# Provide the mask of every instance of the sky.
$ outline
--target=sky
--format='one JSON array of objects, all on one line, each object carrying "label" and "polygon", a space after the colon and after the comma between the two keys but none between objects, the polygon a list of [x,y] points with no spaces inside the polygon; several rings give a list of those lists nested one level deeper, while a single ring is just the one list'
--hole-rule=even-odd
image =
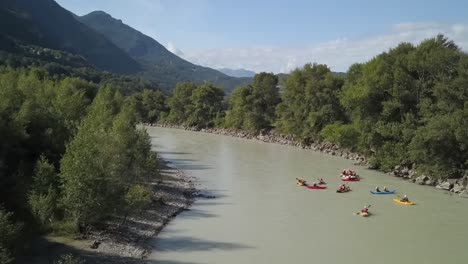
[{"label": "sky", "polygon": [[83,15],[96,10],[102,10],[161,43],[170,51],[194,63],[214,68],[242,68],[259,72],[288,72],[307,63],[319,63],[326,64],[334,71],[346,71],[351,64],[358,62],[365,62],[382,52],[403,42],[417,43],[441,33],[455,41],[464,51],[468,51],[468,1],[462,0],[425,0],[390,0],[386,1],[368,0],[329,0],[325,1],[307,0],[176,0],[55,0],[62,6],[78,15]]}]

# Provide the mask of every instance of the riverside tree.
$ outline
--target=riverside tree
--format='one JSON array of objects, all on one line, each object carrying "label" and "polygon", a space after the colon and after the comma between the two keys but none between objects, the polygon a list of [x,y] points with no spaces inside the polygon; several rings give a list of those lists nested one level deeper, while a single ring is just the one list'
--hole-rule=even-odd
[{"label": "riverside tree", "polygon": [[166,120],[171,123],[191,126],[206,127],[214,126],[218,121],[224,109],[223,101],[224,97],[224,93],[222,89],[214,86],[210,83],[205,83],[204,85],[198,86],[193,83],[181,83],[176,86],[173,94],[168,100],[168,105],[170,110]]},{"label": "riverside tree", "polygon": [[226,113],[225,126],[253,131],[257,131],[261,129],[271,129],[275,119],[275,109],[280,100],[278,88],[278,79],[273,73],[259,73],[254,78],[252,84],[244,87],[240,87],[234,90],[228,102],[229,107]]},{"label": "riverside tree", "polygon": [[[468,156],[466,149],[466,134],[462,128],[466,123],[467,75],[467,56],[454,43],[441,35],[434,38],[425,40],[416,46],[405,42],[395,48],[383,53],[366,63],[353,65],[347,73],[344,87],[340,94],[340,102],[350,116],[353,125],[345,124],[338,125],[338,131],[345,133],[351,129],[355,130],[359,136],[354,138],[356,142],[347,144],[371,157],[373,165],[384,170],[391,170],[395,165],[416,163],[420,171],[443,177],[460,177],[465,173]],[[324,135],[326,139],[333,140],[331,136]]]},{"label": "riverside tree", "polygon": [[133,97],[136,102],[136,109],[139,116],[140,120],[146,123],[155,123],[164,118],[168,111],[168,106],[167,108],[166,102],[167,98],[161,91],[157,91],[146,89],[140,93],[136,93]]},{"label": "riverside tree", "polygon": [[132,186],[157,173],[156,166],[156,156],[152,153],[149,138],[145,132],[136,129],[137,118],[135,113],[135,103],[131,100],[123,101],[119,93],[106,86],[100,90],[90,107],[89,113],[82,122],[73,141],[71,141],[61,162],[61,177],[63,184],[63,192],[62,201],[67,217],[81,227],[98,222],[107,217],[125,213],[119,209],[125,208],[125,196]]},{"label": "riverside tree", "polygon": [[167,121],[176,124],[184,124],[187,120],[189,113],[189,109],[192,103],[192,95],[193,91],[197,88],[196,84],[192,83],[178,83],[174,90],[172,96],[168,100],[168,104],[170,111],[167,117]]},{"label": "riverside tree", "polygon": [[326,65],[316,64],[306,64],[303,69],[295,69],[286,80],[284,86],[284,91],[282,95],[282,101],[278,106],[276,110],[278,118],[276,122],[276,126],[279,131],[283,133],[295,135],[303,139],[314,138],[318,139],[320,131],[327,125],[336,121],[341,121],[346,119],[338,98],[338,94],[342,86],[343,82],[341,78],[334,75]]}]

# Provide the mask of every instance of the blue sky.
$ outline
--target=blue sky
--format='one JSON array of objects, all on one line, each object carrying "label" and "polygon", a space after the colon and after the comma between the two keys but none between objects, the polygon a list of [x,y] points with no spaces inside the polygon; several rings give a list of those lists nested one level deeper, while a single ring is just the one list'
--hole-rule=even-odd
[{"label": "blue sky", "polygon": [[94,10],[103,10],[127,24],[154,38],[173,52],[195,63],[216,68],[222,67],[243,68],[260,71],[286,72],[307,62],[316,62],[328,64],[334,71],[345,71],[352,62],[363,62],[402,41],[416,42],[442,32],[453,39],[464,49],[468,49],[468,1],[423,1],[419,0],[377,1],[366,0],[332,1],[279,0],[275,1],[215,0],[56,0],[62,6],[79,15],[83,15]]}]

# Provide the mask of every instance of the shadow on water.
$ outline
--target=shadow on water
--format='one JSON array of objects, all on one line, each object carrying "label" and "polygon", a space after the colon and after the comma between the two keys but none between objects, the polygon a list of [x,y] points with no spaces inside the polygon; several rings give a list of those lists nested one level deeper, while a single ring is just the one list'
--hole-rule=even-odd
[{"label": "shadow on water", "polygon": [[217,217],[218,215],[207,212],[205,210],[195,209],[189,209],[183,216],[184,219],[193,219],[206,218],[210,218]]},{"label": "shadow on water", "polygon": [[180,170],[205,170],[212,169],[214,168],[205,165],[195,164],[198,161],[194,159],[188,159],[170,158],[164,158],[164,160],[168,162],[171,167],[174,167]]},{"label": "shadow on water", "polygon": [[[71,254],[75,256],[79,256],[87,264],[121,264],[125,263],[132,264],[154,264],[200,264],[202,263],[190,262],[184,262],[168,260],[154,260],[125,257],[107,254],[90,250],[82,250],[59,243],[49,241],[41,237],[37,242],[41,246],[36,246],[36,250],[20,257],[16,263],[21,264],[26,264],[33,263],[40,264],[53,263],[58,259],[60,255],[67,254]],[[252,247],[237,243],[222,242],[198,239],[184,236],[178,236],[164,239],[164,244],[159,247],[159,251],[167,252],[172,251],[179,252],[219,250],[239,250],[252,248]]]},{"label": "shadow on water", "polygon": [[187,152],[183,152],[171,151],[158,151],[158,154],[165,155],[187,155],[192,153]]},{"label": "shadow on water", "polygon": [[74,256],[78,256],[88,264],[121,264],[126,263],[130,264],[143,263],[157,263],[134,258],[117,256],[96,252],[95,251],[81,250],[64,244],[51,241],[44,238],[39,238],[34,243],[34,250],[19,257],[15,263],[22,264],[28,264],[32,263],[39,264],[46,264],[55,263],[61,255],[70,254]]},{"label": "shadow on water", "polygon": [[182,261],[184,262],[179,261],[165,260],[161,260],[157,261],[148,261],[143,263],[154,264],[152,263],[157,264],[201,264],[203,263],[188,262]]},{"label": "shadow on water", "polygon": [[171,161],[176,168],[180,170],[205,170],[214,169],[211,167],[203,165],[187,164],[181,164],[177,162],[179,161],[174,161],[168,160]]},{"label": "shadow on water", "polygon": [[157,245],[157,251],[164,252],[174,251],[177,252],[203,251],[218,250],[223,250],[227,251],[249,249],[254,248],[243,244],[228,242],[223,242],[207,240],[190,237],[184,236],[179,236],[177,237],[169,237],[163,239],[164,243]]},{"label": "shadow on water", "polygon": [[[198,203],[199,205],[204,206],[212,206],[227,205],[233,205],[233,203],[223,202],[207,202],[203,201],[203,202]],[[227,197],[226,195],[225,197]]]},{"label": "shadow on water", "polygon": [[170,162],[173,163],[173,162],[178,163],[190,163],[195,162],[198,160],[192,159],[180,159],[170,158],[166,158],[165,160]]}]

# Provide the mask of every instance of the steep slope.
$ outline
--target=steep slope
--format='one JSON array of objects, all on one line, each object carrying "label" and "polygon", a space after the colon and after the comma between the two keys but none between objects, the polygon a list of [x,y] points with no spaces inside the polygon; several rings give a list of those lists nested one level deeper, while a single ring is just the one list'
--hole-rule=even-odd
[{"label": "steep slope", "polygon": [[225,68],[221,68],[217,70],[229,76],[234,77],[253,77],[257,74],[254,72],[249,70],[243,69],[235,69]]},{"label": "steep slope", "polygon": [[54,0],[0,0],[0,35],[5,39],[14,39],[23,43],[61,50],[80,55],[99,68],[118,73],[135,73],[141,70],[141,65],[110,41],[94,30],[77,21],[70,12],[60,6]]},{"label": "steep slope", "polygon": [[198,83],[202,83],[208,81],[225,88],[226,92],[230,92],[235,87],[249,83],[251,78],[236,78],[228,76],[220,72],[207,67],[198,66],[182,59],[169,51],[162,45],[155,40],[149,37],[102,11],[96,11],[79,18],[81,22],[105,36],[129,55],[144,65],[145,70],[142,76],[160,83],[161,87],[174,88],[177,82],[190,81]]}]

